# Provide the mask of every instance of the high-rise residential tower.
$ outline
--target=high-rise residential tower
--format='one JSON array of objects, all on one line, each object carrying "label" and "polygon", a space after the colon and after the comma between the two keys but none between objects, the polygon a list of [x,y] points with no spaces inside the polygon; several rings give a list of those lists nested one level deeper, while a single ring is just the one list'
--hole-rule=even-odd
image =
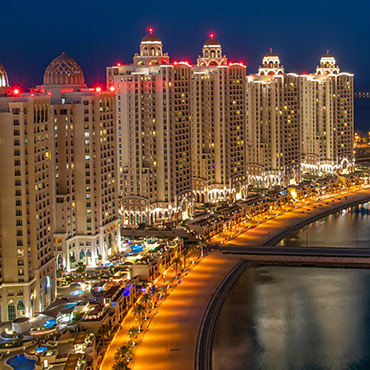
[{"label": "high-rise residential tower", "polygon": [[119,188],[122,199],[122,215],[124,224],[153,223],[182,220],[193,213],[193,203],[190,144],[190,66],[186,63],[170,63],[169,55],[163,53],[161,40],[151,30],[141,41],[139,54],[135,54],[133,64],[107,67],[107,84],[114,87],[117,93],[118,147],[118,161],[121,182]]},{"label": "high-rise residential tower", "polygon": [[115,95],[114,91],[103,92],[99,87],[95,89],[86,87],[83,73],[79,65],[70,57],[63,53],[51,62],[45,71],[43,89],[51,98],[51,138],[53,142],[53,178],[55,185],[54,239],[57,267],[63,269],[69,269],[79,262],[91,266],[105,261],[107,257],[118,251],[120,243],[120,234],[118,208],[118,199],[116,127]]},{"label": "high-rise residential tower", "polygon": [[15,89],[9,89],[6,72],[0,64],[0,168],[1,172],[0,183],[0,249],[1,253],[0,276],[0,321],[6,321],[25,316],[33,316],[36,312],[40,312],[55,299],[56,286],[53,243],[53,226],[52,149],[50,118],[50,97],[46,95],[24,94]]},{"label": "high-rise residential tower", "polygon": [[300,107],[299,92],[300,80],[298,75],[285,72],[278,56],[271,51],[263,57],[263,63],[259,70],[257,75],[247,75],[247,90],[246,94],[247,110],[247,133],[246,137],[247,165],[247,172],[249,184],[261,187],[270,187],[274,185],[287,185],[299,182],[301,177],[300,151],[301,147],[300,132]]},{"label": "high-rise residential tower", "polygon": [[303,80],[300,86],[300,98],[302,141],[301,151],[302,155],[302,169],[304,173],[316,174],[352,171],[354,167],[354,156],[353,152],[354,132],[353,89],[353,74],[341,72],[333,56],[328,53],[321,58],[315,74],[303,75],[299,77]]},{"label": "high-rise residential tower", "polygon": [[245,123],[246,114],[245,95],[245,66],[241,63],[228,63],[226,56],[222,55],[222,48],[212,33],[203,47],[203,55],[198,57],[197,66],[191,67],[191,103],[192,157],[193,189],[197,203],[212,202],[223,200],[231,201],[243,197],[246,190],[246,182]]}]

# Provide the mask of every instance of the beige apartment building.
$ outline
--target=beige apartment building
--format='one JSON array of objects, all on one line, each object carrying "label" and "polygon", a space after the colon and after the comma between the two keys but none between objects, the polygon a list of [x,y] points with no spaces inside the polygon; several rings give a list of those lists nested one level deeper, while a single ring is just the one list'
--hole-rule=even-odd
[{"label": "beige apartment building", "polygon": [[202,56],[198,57],[196,66],[191,67],[191,120],[192,138],[191,142],[192,158],[192,171],[193,181],[192,185],[196,203],[214,202],[226,200],[231,201],[242,198],[246,193],[246,157],[245,146],[246,124],[245,84],[246,67],[241,63],[229,63],[226,56],[222,55],[222,48],[212,33],[204,45]]},{"label": "beige apartment building", "polygon": [[55,299],[56,287],[53,242],[53,218],[52,143],[50,132],[50,97],[43,95],[23,94],[9,88],[5,69],[0,64],[0,172],[0,249],[1,253],[0,276],[0,321],[6,321],[25,316],[32,317],[35,313],[43,310]]},{"label": "beige apartment building", "polygon": [[300,182],[301,176],[300,150],[301,146],[299,92],[300,80],[298,75],[285,72],[278,56],[270,51],[264,58],[257,75],[247,75],[246,101],[247,107],[247,128],[246,141],[247,163],[246,170],[249,184],[258,187],[270,187],[276,185],[287,185]]},{"label": "beige apartment building", "polygon": [[302,82],[300,86],[300,95],[302,142],[301,152],[302,156],[302,173],[317,174],[343,172],[351,172],[354,167],[354,156],[353,152],[354,134],[353,79],[353,74],[341,72],[334,57],[328,53],[321,58],[315,74],[304,75],[300,76]]},{"label": "beige apartment building", "polygon": [[43,91],[51,97],[51,139],[53,143],[52,156],[54,160],[53,177],[55,184],[54,241],[57,267],[68,271],[80,262],[90,267],[106,261],[107,257],[118,251],[120,246],[120,233],[118,209],[118,173],[115,159],[117,158],[115,96],[114,91],[103,92],[99,89],[87,88],[81,68],[72,58],[63,53],[51,62],[44,74]]},{"label": "beige apartment building", "polygon": [[107,84],[114,87],[117,93],[118,147],[118,159],[120,179],[119,190],[122,197],[122,221],[124,225],[144,223],[151,224],[162,222],[177,221],[191,216],[193,211],[192,175],[191,168],[190,89],[191,66],[186,63],[170,63],[170,57],[163,52],[162,41],[151,31],[141,40],[140,53],[134,55],[133,64],[107,67]]},{"label": "beige apartment building", "polygon": [[297,183],[301,180],[302,174],[320,175],[326,173],[348,172],[353,170],[354,166],[353,144],[354,138],[353,94],[353,75],[341,72],[333,56],[328,54],[322,57],[315,74],[301,75],[285,72],[277,55],[271,52],[263,58],[263,64],[259,69],[258,75],[247,76],[247,154],[248,159],[247,172],[249,184],[266,188],[276,185],[287,185]]}]

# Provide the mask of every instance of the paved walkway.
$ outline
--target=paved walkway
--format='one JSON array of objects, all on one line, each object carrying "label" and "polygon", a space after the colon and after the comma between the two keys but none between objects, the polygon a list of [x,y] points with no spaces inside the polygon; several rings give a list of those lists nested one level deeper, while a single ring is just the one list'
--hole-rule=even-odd
[{"label": "paved walkway", "polygon": [[[140,344],[136,349],[136,359],[131,365],[132,370],[193,370],[196,339],[199,325],[208,302],[217,286],[239,259],[214,252],[206,256],[176,288],[167,299],[158,308],[158,313],[151,320],[149,328],[139,339]],[[259,245],[281,232],[303,222],[308,222],[313,217],[330,212],[337,208],[344,208],[354,202],[363,202],[370,199],[370,189],[339,194],[293,210],[262,223],[230,240],[230,244],[237,245]],[[123,329],[118,332],[110,347],[109,351],[102,364],[101,369],[110,369],[113,363],[113,356],[116,349],[128,341],[128,329],[136,323],[129,313],[127,317],[122,324]]]},{"label": "paved walkway", "polygon": [[312,218],[312,220],[323,217],[327,214],[333,213],[335,209],[343,209],[352,204],[355,203],[359,204],[370,200],[370,189],[368,188],[354,192],[346,192],[333,196],[328,197],[292,210],[284,214],[277,216],[266,221],[228,241],[224,245],[230,244],[237,245],[260,245],[264,243],[268,240],[281,233],[288,234],[294,229],[295,225],[301,225],[309,223]]},{"label": "paved walkway", "polygon": [[184,278],[182,282],[159,308],[150,325],[150,329],[146,332],[141,344],[137,347],[136,360],[132,369],[137,370],[188,370],[193,369],[195,350],[195,345],[199,326],[206,306],[217,286],[234,265],[239,261],[217,252],[212,252],[196,265],[189,275]]}]

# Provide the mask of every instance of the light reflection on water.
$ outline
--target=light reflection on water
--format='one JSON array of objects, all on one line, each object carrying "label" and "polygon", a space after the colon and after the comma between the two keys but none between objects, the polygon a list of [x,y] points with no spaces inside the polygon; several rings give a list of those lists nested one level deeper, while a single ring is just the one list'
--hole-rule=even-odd
[{"label": "light reflection on water", "polygon": [[[216,325],[213,352],[213,370],[245,370],[250,369],[273,370],[288,369],[321,370],[370,369],[370,271],[365,269],[343,269],[287,267],[272,266],[248,269],[240,278],[224,305]],[[358,244],[368,247],[370,236],[368,205],[362,213],[360,208],[353,208],[339,215],[334,215],[323,222],[319,221],[309,227],[309,235],[316,244],[308,245],[333,245],[340,242],[342,246],[351,246],[350,236],[344,241],[345,230],[357,233]],[[295,240],[305,244],[307,239],[298,233]],[[305,229],[300,233],[305,235]]]},{"label": "light reflection on water", "polygon": [[350,208],[336,213],[315,222],[306,226],[300,230],[283,239],[278,245],[295,247],[296,246],[302,246],[337,247],[370,248],[369,242],[370,240],[370,203]]}]

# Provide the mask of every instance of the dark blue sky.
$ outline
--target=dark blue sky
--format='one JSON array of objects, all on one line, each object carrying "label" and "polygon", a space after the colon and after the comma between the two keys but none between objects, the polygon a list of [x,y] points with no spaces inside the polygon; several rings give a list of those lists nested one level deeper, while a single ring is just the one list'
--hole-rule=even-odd
[{"label": "dark blue sky", "polygon": [[370,2],[365,0],[337,1],[327,0],[323,2],[303,1],[255,1],[237,0],[231,1],[209,0],[167,1],[83,0],[55,2],[49,0],[15,1],[4,0],[1,5],[1,38],[0,61],[7,70],[11,84],[19,83],[27,87],[42,83],[43,73],[49,62],[64,51],[80,64],[89,85],[105,80],[105,67],[120,62],[131,63],[133,54],[139,50],[139,44],[149,26],[154,26],[155,34],[162,39],[165,52],[169,53],[172,60],[190,59],[193,63],[201,52],[203,43],[207,40],[209,32],[214,32],[228,58],[234,61],[243,60],[247,65],[247,73],[255,73],[264,55],[271,46],[278,55],[287,72],[314,72],[321,57],[329,48],[343,71],[355,73],[356,90],[370,90],[370,76],[367,70],[370,59],[369,26]]}]

